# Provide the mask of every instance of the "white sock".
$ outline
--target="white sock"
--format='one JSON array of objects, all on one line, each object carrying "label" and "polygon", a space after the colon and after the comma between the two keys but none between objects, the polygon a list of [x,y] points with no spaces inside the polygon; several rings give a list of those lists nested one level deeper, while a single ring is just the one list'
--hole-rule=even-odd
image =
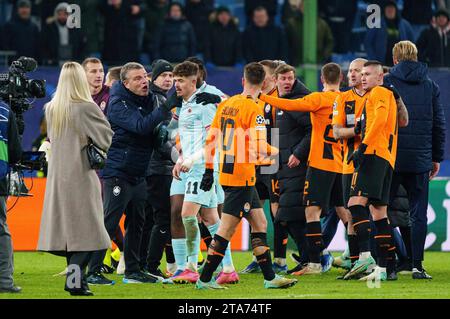
[{"label": "white sock", "polygon": [[361,252],[359,258],[360,261],[364,261],[371,257],[371,252],[369,251],[367,252]]}]

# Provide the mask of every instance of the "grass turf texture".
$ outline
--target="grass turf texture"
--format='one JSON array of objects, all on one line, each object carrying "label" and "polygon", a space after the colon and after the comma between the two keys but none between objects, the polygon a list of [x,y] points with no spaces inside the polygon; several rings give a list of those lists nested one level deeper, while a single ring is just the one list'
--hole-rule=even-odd
[{"label": "grass turf texture", "polygon": [[[332,299],[373,298],[450,298],[450,275],[448,266],[450,262],[450,253],[434,252],[427,252],[425,266],[428,272],[433,276],[433,280],[412,280],[410,275],[399,275],[399,280],[394,282],[382,282],[380,288],[368,288],[367,283],[355,281],[343,281],[334,279],[344,271],[334,268],[329,272],[318,276],[309,276],[295,277],[300,280],[294,288],[278,290],[268,290],[263,288],[263,281],[262,274],[250,274],[240,275],[241,280],[239,284],[229,286],[229,290],[219,291],[197,291],[193,285],[133,284],[122,284],[122,276],[112,275],[106,275],[117,282],[113,287],[90,286],[95,295],[91,298],[143,299],[147,298],[168,299],[220,298],[225,299],[253,298],[268,299],[304,299],[308,298],[317,299],[334,298]],[[24,289],[21,294],[0,294],[0,298],[30,299],[34,298],[47,299],[76,298],[71,296],[63,290],[65,277],[54,277],[53,275],[62,271],[65,267],[65,258],[55,256],[48,254],[28,252],[15,253],[15,282]],[[251,253],[244,253],[240,252],[232,254],[237,269],[241,271],[251,260]],[[293,263],[288,259],[288,266],[293,267]],[[166,269],[164,264],[160,269]]]}]

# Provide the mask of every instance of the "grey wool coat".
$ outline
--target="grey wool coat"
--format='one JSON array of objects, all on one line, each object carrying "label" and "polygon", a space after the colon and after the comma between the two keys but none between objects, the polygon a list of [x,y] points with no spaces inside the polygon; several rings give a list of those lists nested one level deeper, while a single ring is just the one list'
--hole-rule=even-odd
[{"label": "grey wool coat", "polygon": [[60,137],[52,139],[52,119],[47,117],[48,129],[48,135],[50,139],[51,147],[48,166],[48,172],[44,203],[41,221],[38,245],[38,251],[59,252],[93,251],[110,248],[111,242],[105,227],[100,182],[95,170],[90,168],[86,151],[84,147],[88,144],[88,138],[92,138],[93,144],[106,151],[110,148],[113,133],[107,120],[97,105],[93,103],[72,103],[69,126]]}]

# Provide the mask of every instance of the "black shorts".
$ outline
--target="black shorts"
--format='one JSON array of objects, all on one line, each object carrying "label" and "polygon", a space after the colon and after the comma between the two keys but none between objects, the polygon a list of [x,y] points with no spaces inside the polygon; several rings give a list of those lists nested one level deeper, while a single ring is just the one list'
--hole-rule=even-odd
[{"label": "black shorts", "polygon": [[259,196],[260,200],[270,200],[271,203],[279,203],[279,191],[278,182],[276,178],[276,174],[260,174],[258,169],[256,175],[256,181],[255,186]]},{"label": "black shorts", "polygon": [[271,176],[271,183],[270,202],[273,203],[279,203],[280,193],[279,182],[276,174],[275,174]]},{"label": "black shorts", "polygon": [[362,196],[368,198],[370,204],[381,206],[388,205],[389,201],[391,180],[392,181],[393,170],[389,163],[382,158],[375,155],[363,155],[360,162],[359,166],[353,175],[350,196]]},{"label": "black shorts", "polygon": [[243,186],[239,187],[223,186],[225,194],[225,199],[223,208],[221,212],[240,218],[245,217],[249,214],[252,209],[262,208],[261,205],[257,190],[254,186]]},{"label": "black shorts", "polygon": [[270,199],[271,187],[271,175],[269,174],[261,174],[259,173],[259,169],[257,169],[256,174],[256,181],[255,186],[259,196],[260,200],[266,200]]},{"label": "black shorts", "polygon": [[334,207],[343,207],[342,174],[338,173],[330,172],[311,167],[308,167],[306,177],[303,198],[303,202],[305,206],[320,206],[322,209]]},{"label": "black shorts", "polygon": [[343,174],[342,177],[343,197],[344,208],[348,208],[348,203],[350,198],[350,194],[352,182],[353,174]]}]

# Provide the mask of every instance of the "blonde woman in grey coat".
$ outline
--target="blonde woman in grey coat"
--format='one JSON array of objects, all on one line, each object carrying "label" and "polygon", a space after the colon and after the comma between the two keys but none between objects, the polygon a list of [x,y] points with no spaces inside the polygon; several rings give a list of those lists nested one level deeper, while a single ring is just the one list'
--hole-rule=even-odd
[{"label": "blonde woman in grey coat", "polygon": [[107,120],[91,97],[86,76],[80,64],[73,62],[68,62],[63,65],[54,97],[45,107],[45,112],[48,128],[48,134],[51,144],[51,152],[49,158],[48,173],[38,246],[38,251],[44,251],[59,255],[66,256],[68,268],[65,289],[73,295],[91,295],[84,274],[92,252],[109,248],[111,243],[104,225],[100,182],[95,170],[91,169],[85,148],[89,139],[102,150],[107,151],[111,143],[113,133]]}]

